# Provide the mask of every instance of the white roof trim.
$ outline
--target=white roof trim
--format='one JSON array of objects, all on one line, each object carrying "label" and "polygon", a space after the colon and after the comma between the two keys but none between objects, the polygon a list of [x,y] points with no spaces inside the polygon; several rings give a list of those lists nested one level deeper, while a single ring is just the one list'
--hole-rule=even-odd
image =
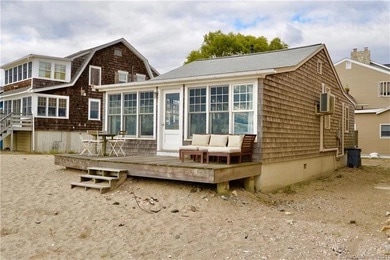
[{"label": "white roof trim", "polygon": [[28,93],[32,93],[32,88],[31,86],[19,92],[17,91],[12,91],[12,93],[8,94],[6,93],[8,92],[2,92],[0,96],[0,100],[11,97],[16,96],[17,96]]},{"label": "white roof trim", "polygon": [[374,113],[378,115],[379,114],[383,113],[390,110],[390,107],[385,108],[370,109],[356,110],[355,109],[355,114],[374,114]]},{"label": "white roof trim", "polygon": [[102,91],[106,91],[121,90],[127,89],[130,87],[148,87],[165,85],[172,84],[189,84],[194,82],[199,83],[202,81],[219,80],[224,79],[228,80],[232,78],[236,79],[240,77],[249,77],[253,76],[260,77],[264,77],[268,75],[276,73],[275,69],[270,69],[266,70],[254,71],[235,73],[223,74],[202,76],[198,77],[194,77],[180,78],[161,80],[151,80],[140,82],[125,83],[117,84],[94,86],[94,89]]},{"label": "white roof trim", "polygon": [[72,61],[72,59],[67,58],[50,56],[34,54],[30,54],[23,57],[5,64],[0,67],[1,69],[5,69],[14,67],[14,66],[23,62],[27,62],[33,59],[48,59],[53,60],[68,61]]},{"label": "white roof trim", "polygon": [[371,65],[362,63],[351,59],[350,58],[346,58],[334,64],[334,66],[337,66],[344,62],[348,62],[347,61],[360,66],[365,67],[369,69],[377,71],[390,75],[390,69],[385,66],[382,65],[374,62],[370,62],[378,66],[381,66],[383,69],[378,68]]}]

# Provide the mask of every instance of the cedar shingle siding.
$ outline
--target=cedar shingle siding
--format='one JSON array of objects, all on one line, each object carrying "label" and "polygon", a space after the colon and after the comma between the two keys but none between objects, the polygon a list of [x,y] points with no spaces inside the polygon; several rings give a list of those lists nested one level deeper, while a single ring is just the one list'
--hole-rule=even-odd
[{"label": "cedar shingle siding", "polygon": [[[111,84],[115,83],[115,73],[119,70],[128,71],[130,78],[131,73],[138,73],[147,75],[147,79],[149,79],[148,74],[143,61],[122,43],[118,43],[100,50],[96,51],[76,82],[73,86],[45,92],[47,94],[69,96],[69,120],[62,119],[42,118],[36,118],[35,121],[36,130],[53,130],[76,131],[84,131],[93,129],[98,130],[102,130],[102,121],[96,121],[88,120],[88,98],[102,99],[103,94],[92,90],[91,86],[88,85],[89,81],[89,66],[94,66],[101,67],[101,84]],[[87,54],[75,59],[72,63],[72,77],[73,79],[81,68],[82,62],[86,60]],[[56,85],[51,83],[56,81],[51,81],[38,79],[34,79],[34,85],[40,84],[44,84],[44,87]],[[122,56],[113,55],[115,50],[121,50]],[[103,104],[101,107],[101,115],[103,115]],[[85,91],[85,96],[81,94],[81,90]],[[40,82],[35,84],[35,81]]]},{"label": "cedar shingle siding", "polygon": [[[262,138],[261,145],[261,158],[263,163],[269,163],[315,157],[319,157],[322,153],[319,152],[320,144],[320,123],[321,117],[315,114],[315,109],[316,105],[319,101],[319,96],[322,91],[322,82],[327,87],[331,88],[331,93],[336,96],[335,111],[331,116],[331,128],[324,130],[324,148],[334,148],[338,146],[336,135],[339,128],[341,129],[342,109],[342,101],[350,108],[350,118],[353,118],[353,107],[349,100],[347,100],[340,89],[336,78],[323,50],[305,63],[295,71],[267,76],[263,82],[263,88],[259,96],[259,122],[262,121],[261,134]],[[353,131],[346,135],[345,142],[345,147],[352,146],[353,136]],[[323,61],[322,74],[317,73],[317,60]],[[353,130],[353,121],[351,120],[349,128]]]}]

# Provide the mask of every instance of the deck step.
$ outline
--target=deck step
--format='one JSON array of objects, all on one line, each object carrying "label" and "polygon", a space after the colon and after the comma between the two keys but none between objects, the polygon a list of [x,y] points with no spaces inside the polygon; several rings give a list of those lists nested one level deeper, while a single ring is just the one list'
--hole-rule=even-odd
[{"label": "deck step", "polygon": [[110,185],[107,183],[100,183],[82,182],[75,182],[71,183],[71,188],[76,187],[83,187],[87,190],[88,188],[99,189],[100,191],[100,193],[104,193],[106,191],[111,189],[111,185]]},{"label": "deck step", "polygon": [[123,169],[108,168],[102,167],[88,167],[87,170],[88,170],[88,174],[93,175],[110,176],[114,176],[119,178],[121,174],[127,174],[128,171]]},{"label": "deck step", "polygon": [[101,180],[108,181],[108,182],[113,180],[117,180],[120,178],[116,177],[102,176],[98,175],[82,174],[84,175],[80,175],[81,181],[82,181],[86,180],[85,181],[94,179],[95,180]]},{"label": "deck step", "polygon": [[128,170],[110,168],[96,167],[88,167],[88,174],[84,174],[80,175],[80,182],[75,182],[71,183],[71,188],[76,187],[83,187],[87,190],[88,188],[99,189],[101,194],[107,191],[112,190],[118,187],[126,180]]}]

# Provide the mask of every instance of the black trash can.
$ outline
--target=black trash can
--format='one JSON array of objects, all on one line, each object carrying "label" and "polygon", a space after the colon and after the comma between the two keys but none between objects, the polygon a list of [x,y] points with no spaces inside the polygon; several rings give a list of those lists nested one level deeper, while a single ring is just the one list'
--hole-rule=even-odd
[{"label": "black trash can", "polygon": [[347,163],[348,167],[355,168],[357,168],[361,166],[361,149],[359,148],[349,148],[345,149],[347,152]]}]

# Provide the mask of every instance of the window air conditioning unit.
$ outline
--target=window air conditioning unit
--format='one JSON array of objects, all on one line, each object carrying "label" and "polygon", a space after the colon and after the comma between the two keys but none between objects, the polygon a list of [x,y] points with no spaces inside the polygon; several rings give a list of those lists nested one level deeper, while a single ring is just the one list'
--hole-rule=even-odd
[{"label": "window air conditioning unit", "polygon": [[329,94],[330,93],[321,93],[320,96],[320,102],[319,113],[330,114],[334,112],[335,101],[335,97],[334,96]]}]

